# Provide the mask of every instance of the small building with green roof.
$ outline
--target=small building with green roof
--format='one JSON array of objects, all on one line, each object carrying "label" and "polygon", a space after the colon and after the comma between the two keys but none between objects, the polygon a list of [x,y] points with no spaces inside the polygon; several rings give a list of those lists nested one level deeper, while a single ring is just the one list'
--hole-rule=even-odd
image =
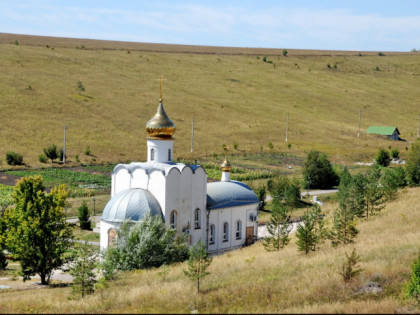
[{"label": "small building with green roof", "polygon": [[381,126],[369,126],[366,132],[368,134],[374,134],[386,136],[393,140],[399,140],[399,137],[400,133],[397,127]]}]

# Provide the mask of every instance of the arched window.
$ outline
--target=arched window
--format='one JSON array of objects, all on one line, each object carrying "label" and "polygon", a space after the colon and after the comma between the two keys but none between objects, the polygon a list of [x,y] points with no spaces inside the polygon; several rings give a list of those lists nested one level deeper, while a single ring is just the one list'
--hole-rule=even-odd
[{"label": "arched window", "polygon": [[201,219],[201,216],[200,209],[197,208],[194,213],[194,228],[196,229],[200,229],[201,227],[200,223]]},{"label": "arched window", "polygon": [[242,224],[240,220],[237,220],[236,223],[236,239],[238,240],[242,238]]},{"label": "arched window", "polygon": [[171,161],[171,156],[172,158],[171,153],[171,149],[168,149],[168,161]]},{"label": "arched window", "polygon": [[210,234],[209,241],[209,245],[214,244],[215,244],[215,226],[213,223],[210,227]]},{"label": "arched window", "polygon": [[115,229],[110,229],[108,232],[108,246],[112,246],[115,243],[116,237],[117,234]]},{"label": "arched window", "polygon": [[153,161],[154,161],[155,157],[155,150],[153,147],[150,152],[150,160]]},{"label": "arched window", "polygon": [[229,225],[226,221],[223,225],[223,242],[227,242],[229,239]]},{"label": "arched window", "polygon": [[177,227],[177,212],[174,210],[173,210],[170,215],[170,227],[174,229],[178,228]]}]

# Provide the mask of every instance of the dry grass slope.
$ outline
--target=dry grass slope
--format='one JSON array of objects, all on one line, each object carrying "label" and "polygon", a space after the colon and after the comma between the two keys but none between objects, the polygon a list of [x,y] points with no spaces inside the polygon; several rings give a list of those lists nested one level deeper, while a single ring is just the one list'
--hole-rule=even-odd
[{"label": "dry grass slope", "polygon": [[[359,222],[360,233],[354,245],[335,249],[326,244],[318,251],[307,256],[297,251],[294,237],[289,245],[279,252],[266,252],[261,243],[214,258],[213,262],[209,269],[211,273],[202,283],[203,294],[197,296],[194,286],[183,274],[185,263],[169,267],[169,272],[164,278],[159,269],[126,273],[108,289],[98,292],[82,300],[72,301],[66,299],[71,289],[63,288],[10,292],[0,292],[0,309],[5,313],[20,312],[37,313],[187,313],[196,310],[200,313],[383,313],[406,312],[418,313],[420,309],[401,299],[401,290],[405,281],[409,278],[410,266],[419,253],[420,188],[410,188],[402,190],[397,201],[388,204],[381,214],[367,221]],[[361,259],[362,274],[346,285],[338,271],[344,260],[345,253],[350,251],[354,246]],[[376,294],[360,294],[360,290],[368,280],[379,282],[385,290]]]},{"label": "dry grass slope", "polygon": [[[379,147],[398,147],[404,156],[405,149],[416,136],[419,99],[420,59],[419,54],[386,53],[384,57],[372,52],[359,55],[355,52],[289,51],[289,57],[281,56],[280,51],[221,47],[203,47],[99,41],[0,34],[0,63],[2,70],[0,77],[0,110],[2,114],[0,145],[0,160],[5,168],[4,154],[10,150],[22,153],[27,164],[36,166],[43,147],[51,143],[63,144],[63,125],[67,126],[67,160],[74,163],[77,153],[82,162],[113,162],[146,159],[144,125],[156,112],[160,83],[156,80],[162,73],[167,79],[164,86],[164,102],[167,112],[177,127],[174,157],[197,158],[221,153],[222,143],[231,144],[237,141],[239,149],[258,153],[262,145],[266,151],[268,142],[273,142],[276,151],[287,151],[285,140],[286,113],[289,112],[289,141],[292,145],[291,152],[301,156],[312,148],[327,152],[335,162],[371,161]],[[407,142],[393,142],[364,134],[369,125],[397,125]],[[194,151],[191,155],[191,125],[194,116],[196,126]],[[356,137],[359,109],[363,114],[360,140]],[[75,85],[80,79],[87,90],[79,95]],[[85,156],[83,152],[88,144],[94,156]],[[271,63],[261,61],[264,54]],[[12,44],[17,38],[19,45]]]}]

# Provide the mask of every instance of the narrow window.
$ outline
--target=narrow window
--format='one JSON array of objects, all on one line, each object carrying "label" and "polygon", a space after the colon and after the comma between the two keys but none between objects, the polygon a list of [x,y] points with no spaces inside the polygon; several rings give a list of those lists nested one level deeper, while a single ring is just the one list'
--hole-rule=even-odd
[{"label": "narrow window", "polygon": [[174,229],[178,228],[177,227],[177,212],[174,210],[173,210],[170,215],[170,227]]},{"label": "narrow window", "polygon": [[215,226],[213,223],[210,227],[210,232],[209,243],[210,245],[215,243]]},{"label": "narrow window", "polygon": [[242,233],[242,224],[240,220],[239,220],[237,221],[236,222],[236,239],[238,240],[242,238],[241,231]]},{"label": "narrow window", "polygon": [[227,222],[225,222],[223,226],[223,242],[227,242],[229,238],[228,234],[229,232],[229,226]]},{"label": "narrow window", "polygon": [[151,161],[154,161],[155,155],[155,150],[156,149],[152,148],[150,153],[150,157]]},{"label": "narrow window", "polygon": [[168,149],[168,161],[171,161],[171,149]]},{"label": "narrow window", "polygon": [[200,213],[200,209],[197,208],[195,211],[194,216],[194,225],[195,229],[200,229],[200,217],[201,219]]}]

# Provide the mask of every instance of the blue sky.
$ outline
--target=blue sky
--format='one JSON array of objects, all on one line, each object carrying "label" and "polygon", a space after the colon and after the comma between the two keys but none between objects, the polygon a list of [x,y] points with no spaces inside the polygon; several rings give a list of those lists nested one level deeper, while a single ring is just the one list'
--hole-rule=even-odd
[{"label": "blue sky", "polygon": [[407,51],[420,48],[420,0],[363,0],[332,1],[328,0],[248,1],[218,1],[166,1],[154,0],[144,1],[86,0],[82,1],[46,0],[11,1],[4,0],[0,1],[0,32],[22,34],[143,42],[219,46],[308,49],[360,50],[381,51]]}]

